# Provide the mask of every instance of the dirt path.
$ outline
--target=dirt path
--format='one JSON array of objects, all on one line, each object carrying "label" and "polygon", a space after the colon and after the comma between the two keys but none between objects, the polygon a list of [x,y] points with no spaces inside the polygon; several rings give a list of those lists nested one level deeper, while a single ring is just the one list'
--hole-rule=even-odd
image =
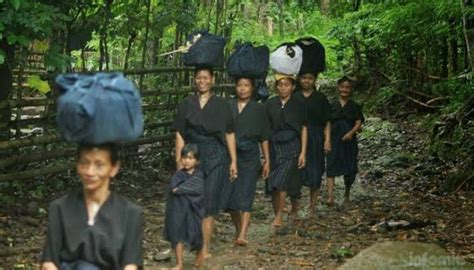
[{"label": "dirt path", "polygon": [[[440,245],[452,254],[474,263],[474,205],[472,193],[445,194],[440,188],[449,168],[434,157],[428,155],[426,149],[427,139],[421,135],[421,126],[403,122],[395,124],[375,118],[369,118],[360,137],[360,173],[353,191],[353,203],[349,206],[342,206],[343,179],[336,179],[337,207],[329,208],[324,204],[326,192],[323,183],[317,218],[308,219],[306,210],[302,209],[293,225],[288,223],[282,229],[274,230],[269,225],[273,217],[270,201],[263,193],[263,181],[259,183],[249,235],[250,244],[246,247],[235,247],[232,243],[234,230],[228,215],[223,214],[218,217],[211,251],[214,256],[206,262],[204,269],[334,269],[363,249],[377,242],[388,240],[432,242]],[[144,207],[147,220],[145,235],[145,269],[159,269],[172,266],[174,261],[169,245],[162,240],[161,233],[163,221],[165,187],[168,178],[158,166],[156,160],[140,160],[134,169],[125,170],[120,179],[130,179],[127,183],[119,179],[115,188]],[[37,269],[41,246],[44,239],[44,222],[42,217],[14,216],[0,213],[0,269]],[[308,205],[308,190],[304,188],[302,206]],[[188,263],[192,262],[194,254],[188,254],[185,259]],[[392,221],[407,221],[394,227]],[[19,254],[1,255],[16,250]]]}]

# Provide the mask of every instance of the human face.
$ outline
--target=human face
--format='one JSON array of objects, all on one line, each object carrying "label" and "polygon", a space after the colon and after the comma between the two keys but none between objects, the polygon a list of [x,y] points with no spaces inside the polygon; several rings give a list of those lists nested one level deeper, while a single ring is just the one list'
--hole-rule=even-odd
[{"label": "human face", "polygon": [[277,85],[276,85],[279,97],[283,99],[289,98],[295,88],[295,86],[292,80],[287,78],[284,78],[277,81]]},{"label": "human face", "polygon": [[79,157],[76,168],[79,176],[82,182],[84,190],[88,192],[93,192],[101,190],[109,190],[110,179],[118,173],[120,166],[119,162],[112,164],[111,157],[109,151],[97,148],[94,148],[89,150],[82,150]]},{"label": "human face", "polygon": [[208,93],[211,89],[214,83],[214,78],[211,73],[207,70],[199,70],[195,75],[194,80],[196,88],[197,89],[199,93]]},{"label": "human face", "polygon": [[313,74],[307,73],[306,73],[299,76],[299,81],[301,86],[303,90],[313,90],[315,86],[316,78]]},{"label": "human face", "polygon": [[237,95],[240,100],[246,100],[252,97],[253,87],[251,82],[250,79],[244,78],[240,78],[242,79],[239,79],[236,85],[236,89]]},{"label": "human face", "polygon": [[185,156],[182,156],[181,158],[181,162],[183,166],[183,167],[186,171],[190,171],[194,169],[197,165],[198,164],[198,160],[195,157],[193,153],[189,153]]},{"label": "human face", "polygon": [[338,85],[338,87],[339,93],[341,98],[349,98],[351,94],[352,90],[352,85],[347,81],[345,81]]}]

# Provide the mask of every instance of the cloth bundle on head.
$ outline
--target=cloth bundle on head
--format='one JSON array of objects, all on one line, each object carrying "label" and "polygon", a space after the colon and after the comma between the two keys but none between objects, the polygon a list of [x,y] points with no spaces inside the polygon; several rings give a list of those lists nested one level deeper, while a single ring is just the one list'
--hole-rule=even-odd
[{"label": "cloth bundle on head", "polygon": [[270,67],[277,73],[289,75],[295,75],[299,73],[302,61],[302,50],[299,46],[294,43],[283,43],[274,51],[270,55]]},{"label": "cloth bundle on head", "polygon": [[235,78],[243,77],[255,79],[265,78],[268,70],[269,60],[269,50],[267,46],[263,45],[264,46],[255,47],[249,42],[244,42],[246,43],[236,45],[235,51],[231,55],[228,60],[227,65],[227,71],[229,75]]},{"label": "cloth bundle on head", "polygon": [[326,67],[325,64],[325,49],[323,45],[319,41],[313,37],[305,37],[297,40],[294,42],[302,49],[303,53],[303,58],[301,66],[299,73],[302,74],[307,73],[316,74],[324,71]]},{"label": "cloth bundle on head", "polygon": [[96,144],[123,142],[136,140],[142,135],[144,126],[140,95],[134,83],[128,79],[121,73],[97,73],[93,75],[87,75],[74,73],[58,75],[55,79],[55,84],[60,93],[57,106],[57,122],[61,137],[67,141]]},{"label": "cloth bundle on head", "polygon": [[182,58],[184,65],[188,66],[203,67],[222,67],[224,64],[224,56],[225,38],[215,35],[211,34],[206,31],[197,31],[188,36],[188,43],[191,44],[188,50],[183,56]]}]

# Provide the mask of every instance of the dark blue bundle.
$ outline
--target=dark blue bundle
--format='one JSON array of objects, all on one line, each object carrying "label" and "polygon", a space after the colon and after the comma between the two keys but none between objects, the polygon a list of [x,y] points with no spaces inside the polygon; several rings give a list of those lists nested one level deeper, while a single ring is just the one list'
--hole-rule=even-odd
[{"label": "dark blue bundle", "polygon": [[121,73],[97,73],[93,75],[87,75],[74,73],[57,75],[55,83],[60,92],[57,108],[57,121],[61,137],[67,141],[96,144],[100,144],[110,142],[122,142],[135,140],[142,135],[144,126],[140,95],[134,83],[128,79]]},{"label": "dark blue bundle", "polygon": [[[206,31],[197,31],[188,37],[188,42],[191,42],[192,44],[187,53],[183,54],[183,61],[184,65],[189,66],[223,67],[224,63],[224,56],[225,38],[215,35],[211,34]],[[198,35],[202,35],[196,41],[192,40]]]},{"label": "dark blue bundle", "polygon": [[267,73],[269,64],[269,48],[265,45],[257,47],[254,47],[250,42],[246,42],[241,45],[237,45],[235,50],[228,60],[227,65],[227,71],[231,77],[241,77],[252,78],[256,79],[265,77]]}]

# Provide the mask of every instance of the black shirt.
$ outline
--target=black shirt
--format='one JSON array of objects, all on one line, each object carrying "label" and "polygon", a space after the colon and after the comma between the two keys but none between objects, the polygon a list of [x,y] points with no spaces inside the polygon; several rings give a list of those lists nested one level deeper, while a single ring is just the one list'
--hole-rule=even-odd
[{"label": "black shirt", "polygon": [[247,140],[262,142],[269,139],[270,133],[270,127],[268,118],[266,114],[265,107],[264,105],[252,100],[248,102],[239,114],[238,109],[237,99],[229,101],[229,102],[233,117],[234,117],[235,129],[237,142]]},{"label": "black shirt", "polygon": [[289,129],[293,130],[299,134],[301,134],[302,128],[307,125],[307,115],[304,103],[300,100],[292,96],[290,98],[284,106],[278,96],[274,96],[267,101],[265,105],[267,114],[270,121],[270,125],[273,136],[277,131]]},{"label": "black shirt", "polygon": [[230,133],[234,132],[234,124],[232,114],[228,102],[224,99],[214,95],[210,97],[205,106],[201,109],[197,95],[193,95],[185,98],[178,107],[178,111],[175,119],[171,127],[175,131],[179,132],[185,141],[191,129],[201,135],[208,136],[213,136],[221,140],[225,145],[225,133]]},{"label": "black shirt", "polygon": [[331,117],[331,121],[342,120],[347,120],[353,123],[354,125],[356,120],[360,120],[364,123],[365,119],[360,105],[351,99],[349,99],[344,106],[341,106],[339,100],[337,100],[331,104],[331,111],[332,115]]},{"label": "black shirt", "polygon": [[293,95],[304,102],[306,106],[307,116],[308,125],[317,126],[322,126],[324,127],[331,117],[331,107],[327,98],[324,94],[319,91],[314,90],[310,96],[305,97],[301,90]]},{"label": "black shirt", "polygon": [[140,208],[123,197],[113,192],[109,196],[98,211],[93,225],[88,225],[88,216],[83,191],[81,190],[59,198],[49,205],[47,239],[44,249],[43,262],[49,261],[55,263],[58,268],[61,262],[72,262],[80,260],[88,262],[98,266],[102,269],[121,269],[128,264],[143,265],[142,256],[143,218]]}]

